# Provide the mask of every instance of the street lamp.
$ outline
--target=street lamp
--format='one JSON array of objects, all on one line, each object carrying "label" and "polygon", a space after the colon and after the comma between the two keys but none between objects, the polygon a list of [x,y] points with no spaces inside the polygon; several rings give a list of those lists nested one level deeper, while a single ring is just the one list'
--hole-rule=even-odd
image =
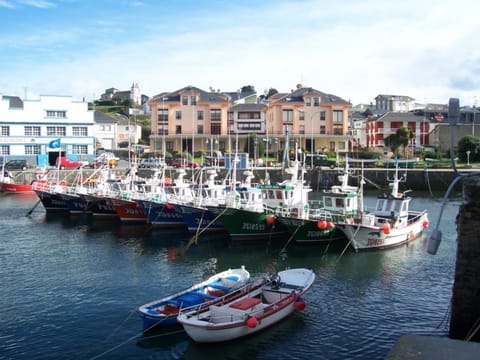
[{"label": "street lamp", "polygon": [[469,150],[466,151],[467,159],[467,167],[471,166],[470,165],[470,161],[469,160],[471,151]]}]

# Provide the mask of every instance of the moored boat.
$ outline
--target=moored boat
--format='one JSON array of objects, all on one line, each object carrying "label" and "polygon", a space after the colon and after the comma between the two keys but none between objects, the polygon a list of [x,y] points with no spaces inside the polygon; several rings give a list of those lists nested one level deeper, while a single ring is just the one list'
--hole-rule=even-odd
[{"label": "moored boat", "polygon": [[194,311],[182,312],[178,317],[178,322],[182,324],[186,332],[195,342],[204,343],[213,343],[233,340],[256,333],[284,319],[296,310],[303,310],[306,302],[301,298],[312,285],[316,277],[312,270],[300,268],[281,271],[268,278],[261,280],[245,290],[245,294],[239,297],[233,297],[228,301],[212,304],[207,308],[203,307]]},{"label": "moored boat", "polygon": [[143,331],[146,332],[151,330],[156,327],[165,327],[177,324],[177,316],[180,311],[187,311],[197,309],[200,305],[210,304],[222,298],[229,293],[244,286],[250,280],[250,273],[242,266],[241,268],[229,269],[216,274],[203,281],[183,290],[162,298],[140,306],[137,310],[143,321]]},{"label": "moored boat", "polygon": [[404,192],[399,192],[399,184],[401,180],[398,176],[398,167],[395,172],[394,177],[391,181],[391,192],[388,194],[382,194],[377,197],[377,203],[375,209],[370,212],[360,212],[358,218],[350,218],[348,222],[338,223],[337,226],[344,232],[355,251],[392,248],[408,243],[420,237],[424,230],[429,224],[427,211],[413,211],[408,209],[412,198]]}]

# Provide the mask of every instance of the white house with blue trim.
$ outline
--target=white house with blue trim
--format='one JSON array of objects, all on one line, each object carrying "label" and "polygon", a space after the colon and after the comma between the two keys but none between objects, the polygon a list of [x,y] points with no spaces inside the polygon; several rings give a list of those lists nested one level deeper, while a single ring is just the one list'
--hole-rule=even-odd
[{"label": "white house with blue trim", "polygon": [[[1,96],[0,103],[0,156],[6,159],[26,159],[32,165],[41,167],[54,165],[57,157],[61,154],[73,160],[88,160],[95,155],[94,112],[88,109],[88,103],[84,101],[74,101],[71,96],[40,95],[37,99],[23,99],[15,96]],[[55,149],[49,148],[49,142],[60,138],[61,147]]]}]

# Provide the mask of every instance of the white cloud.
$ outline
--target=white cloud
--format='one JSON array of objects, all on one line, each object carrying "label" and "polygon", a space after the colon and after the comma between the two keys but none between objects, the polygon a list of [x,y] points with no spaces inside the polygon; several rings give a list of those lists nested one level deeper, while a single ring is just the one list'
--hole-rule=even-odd
[{"label": "white cloud", "polygon": [[[33,57],[38,57],[38,61],[30,64],[19,60],[10,73],[0,75],[0,91],[8,90],[11,84],[36,87],[39,92],[65,93],[90,99],[111,86],[126,90],[135,80],[146,95],[177,89],[187,85],[233,91],[245,85],[254,85],[258,92],[273,87],[282,92],[291,90],[298,83],[340,96],[355,103],[371,102],[376,95],[383,93],[409,95],[420,101],[448,103],[448,97],[460,97],[463,104],[472,104],[478,90],[478,82],[480,51],[474,42],[478,33],[477,16],[469,7],[473,2],[465,0],[444,4],[431,1],[421,2],[408,0],[403,2],[353,1],[341,3],[319,1],[281,1],[271,4],[243,7],[235,3],[221,5],[227,9],[220,14],[204,8],[178,15],[166,12],[169,16],[146,18],[135,24],[130,23],[126,14],[113,14],[104,20],[99,13],[66,29],[50,28],[22,36]],[[18,37],[9,43],[22,44]],[[159,9],[148,9],[149,13],[158,13]],[[5,37],[1,42],[5,45],[9,42]]]}]

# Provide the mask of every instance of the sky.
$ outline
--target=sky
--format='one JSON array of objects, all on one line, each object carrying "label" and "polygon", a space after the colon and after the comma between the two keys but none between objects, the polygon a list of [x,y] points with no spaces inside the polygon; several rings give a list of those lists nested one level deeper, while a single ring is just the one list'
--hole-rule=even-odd
[{"label": "sky", "polygon": [[128,91],[133,83],[138,83],[142,93],[150,97],[166,91],[171,92],[190,85],[207,91],[212,88],[223,92],[232,92],[251,84],[260,95],[273,88],[280,92],[290,92],[298,84],[341,97],[354,105],[374,103],[374,98],[380,94],[412,96],[419,103],[447,104],[450,98],[459,98],[461,107],[477,105],[480,100],[480,6],[476,0],[406,0],[400,1],[358,0],[242,0],[0,0],[0,94],[28,98],[40,95],[65,95],[77,100],[97,100],[109,87]]}]

